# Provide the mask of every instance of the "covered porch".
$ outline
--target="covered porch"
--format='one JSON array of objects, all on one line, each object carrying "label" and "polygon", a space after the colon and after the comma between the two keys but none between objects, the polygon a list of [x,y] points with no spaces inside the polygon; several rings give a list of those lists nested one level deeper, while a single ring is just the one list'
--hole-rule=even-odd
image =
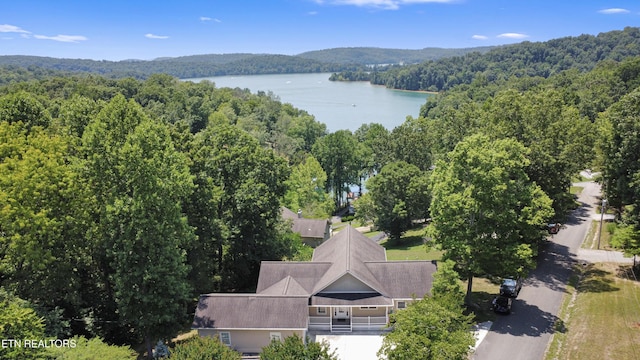
[{"label": "covered porch", "polygon": [[333,294],[329,295],[317,295],[312,297],[309,311],[308,330],[339,332],[350,332],[360,330],[381,330],[385,328],[389,322],[389,315],[393,309],[393,300],[377,294]]}]

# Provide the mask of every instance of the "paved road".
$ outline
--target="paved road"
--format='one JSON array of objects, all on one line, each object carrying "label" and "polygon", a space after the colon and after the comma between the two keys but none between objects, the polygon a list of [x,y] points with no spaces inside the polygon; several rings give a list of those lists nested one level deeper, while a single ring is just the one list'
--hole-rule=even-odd
[{"label": "paved road", "polygon": [[566,226],[549,243],[540,258],[536,269],[530,275],[520,293],[519,297],[514,301],[511,316],[499,316],[473,356],[474,360],[530,360],[538,360],[543,358],[553,331],[553,327],[565,290],[565,285],[571,273],[571,265],[575,261],[580,246],[588,231],[593,213],[600,194],[600,185],[591,182],[578,184],[584,188],[579,198],[582,206],[574,211],[568,220]]}]

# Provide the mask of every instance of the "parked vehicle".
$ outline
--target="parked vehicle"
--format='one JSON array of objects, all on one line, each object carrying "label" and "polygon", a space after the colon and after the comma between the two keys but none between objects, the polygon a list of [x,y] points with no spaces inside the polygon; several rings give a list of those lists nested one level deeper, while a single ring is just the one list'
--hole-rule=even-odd
[{"label": "parked vehicle", "polygon": [[518,296],[520,291],[522,287],[522,279],[519,277],[515,278],[517,279],[509,278],[504,279],[500,287],[500,295],[505,297],[514,298]]},{"label": "parked vehicle", "polygon": [[558,233],[562,225],[559,223],[551,223],[547,225],[547,227],[548,233],[552,235]]},{"label": "parked vehicle", "polygon": [[512,303],[512,298],[508,297],[500,296],[498,296],[493,299],[492,303],[494,312],[498,313],[509,314],[511,313]]}]

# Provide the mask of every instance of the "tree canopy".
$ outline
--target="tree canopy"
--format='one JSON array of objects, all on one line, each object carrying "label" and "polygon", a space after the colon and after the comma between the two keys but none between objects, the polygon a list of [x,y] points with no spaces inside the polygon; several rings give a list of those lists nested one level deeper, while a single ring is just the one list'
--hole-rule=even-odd
[{"label": "tree canopy", "polygon": [[528,165],[526,148],[516,140],[508,139],[493,141],[483,135],[474,135],[459,143],[448,156],[447,161],[439,161],[432,176],[433,196],[431,207],[432,224],[430,230],[432,236],[445,252],[443,258],[455,261],[459,272],[468,279],[467,295],[470,296],[473,277],[479,275],[506,276],[510,274],[523,274],[533,266],[533,258],[537,253],[537,242],[543,238],[543,226],[552,215],[551,201],[535,183],[530,182],[524,168]]}]

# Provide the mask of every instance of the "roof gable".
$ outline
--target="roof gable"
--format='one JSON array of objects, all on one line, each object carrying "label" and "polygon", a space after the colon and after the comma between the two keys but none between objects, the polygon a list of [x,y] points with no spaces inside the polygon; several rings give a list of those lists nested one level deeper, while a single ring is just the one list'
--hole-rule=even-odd
[{"label": "roof gable", "polygon": [[386,256],[385,249],[381,246],[370,239],[363,235],[354,228],[349,225],[331,238],[316,248],[313,253],[312,262],[320,261],[331,262],[331,267],[326,271],[313,290],[313,294],[317,294],[342,277],[347,272],[369,287],[385,296],[384,288],[366,266],[364,262],[371,261],[386,261]]},{"label": "roof gable", "polygon": [[311,294],[318,281],[330,267],[331,263],[321,262],[295,262],[273,261],[263,261],[261,264],[256,292],[261,293],[288,276],[292,277],[306,292],[307,294]]},{"label": "roof gable", "polygon": [[294,278],[290,276],[286,276],[285,278],[266,289],[260,292],[261,295],[309,295],[309,292],[304,289]]}]

